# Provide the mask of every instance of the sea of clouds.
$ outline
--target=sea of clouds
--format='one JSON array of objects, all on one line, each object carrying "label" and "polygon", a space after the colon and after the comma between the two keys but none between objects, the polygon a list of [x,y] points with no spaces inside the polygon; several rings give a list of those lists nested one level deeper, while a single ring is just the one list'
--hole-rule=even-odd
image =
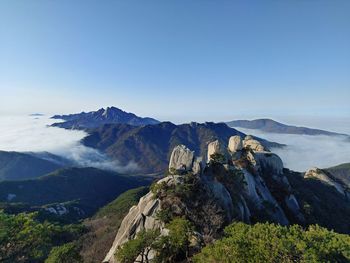
[{"label": "sea of clouds", "polygon": [[84,131],[70,130],[48,126],[57,121],[45,116],[0,116],[0,150],[6,151],[29,152],[48,152],[70,160],[76,165],[86,167],[94,167],[102,169],[111,170],[123,173],[133,172],[137,170],[137,166],[134,162],[122,167],[117,160],[111,160],[104,154],[94,149],[81,144],[81,139],[88,135]]},{"label": "sea of clouds", "polygon": [[349,138],[342,136],[318,136],[302,135],[284,134],[268,133],[257,130],[237,128],[237,129],[247,134],[253,135],[272,141],[288,145],[283,148],[274,148],[270,150],[279,155],[283,161],[284,166],[293,170],[302,172],[312,167],[326,168],[340,164],[350,162],[350,142]]},{"label": "sea of clouds", "polygon": [[[93,167],[116,171],[123,173],[133,172],[137,171],[137,166],[134,162],[122,167],[117,160],[110,160],[107,156],[93,148],[87,147],[81,144],[81,140],[87,135],[84,131],[70,130],[47,126],[58,120],[53,120],[45,116],[35,117],[37,116],[0,116],[0,150],[8,151],[29,152],[48,152],[63,157],[72,161],[77,165],[87,167]],[[284,166],[296,171],[304,171],[309,168],[314,167],[325,168],[337,165],[343,163],[350,162],[350,140],[345,137],[296,135],[267,133],[256,130],[236,128],[247,134],[251,134],[272,141],[288,145],[281,149],[271,149],[283,159]],[[345,126],[344,131],[348,131]]]}]

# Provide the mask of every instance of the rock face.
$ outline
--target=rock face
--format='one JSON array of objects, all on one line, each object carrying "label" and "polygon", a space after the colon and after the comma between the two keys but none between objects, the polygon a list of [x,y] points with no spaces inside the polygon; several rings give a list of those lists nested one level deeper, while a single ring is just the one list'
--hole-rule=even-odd
[{"label": "rock face", "polygon": [[214,153],[219,153],[220,151],[220,144],[218,140],[215,141],[208,144],[207,160],[210,160],[211,159],[211,155],[216,154]]},{"label": "rock face", "polygon": [[241,151],[243,147],[242,140],[240,136],[231,136],[229,140],[228,149],[231,153],[234,153],[238,151]]},{"label": "rock face", "polygon": [[285,203],[288,208],[300,222],[305,222],[305,218],[301,211],[299,204],[296,198],[293,194],[291,194],[285,197]]},{"label": "rock face", "polygon": [[[234,221],[241,221],[249,223],[259,218],[267,219],[276,223],[287,225],[292,221],[304,222],[304,218],[297,199],[292,193],[288,179],[284,176],[282,160],[276,155],[267,151],[257,141],[250,137],[245,138],[243,145],[239,136],[232,136],[226,146],[217,141],[212,142],[208,144],[208,163],[203,167],[202,158],[194,157],[194,153],[183,145],[176,146],[171,155],[169,169],[172,174],[158,181],[156,185],[157,192],[150,192],[140,200],[138,205],[131,208],[128,214],[123,220],[112,247],[103,262],[117,263],[114,255],[117,249],[129,240],[134,238],[138,232],[144,229],[159,229],[161,233],[167,234],[166,224],[157,217],[157,211],[167,210],[174,217],[184,217],[195,226],[197,237],[207,243],[211,242],[222,235],[222,231],[224,227]],[[222,162],[210,161],[210,156],[215,153],[219,153],[225,156],[226,160]],[[183,190],[178,194],[174,194],[178,189],[189,189],[183,197]],[[269,189],[280,189],[274,191]]]},{"label": "rock face", "polygon": [[[190,171],[192,168],[194,157],[194,152],[190,150],[183,145],[177,145],[172,152],[170,159],[169,168],[170,172],[173,169],[177,170]],[[198,169],[198,167],[195,168]]]},{"label": "rock face", "polygon": [[304,178],[315,178],[321,181],[334,187],[340,193],[345,196],[349,195],[348,194],[343,186],[338,182],[334,180],[331,176],[321,169],[314,167],[315,168],[311,168],[305,172]]},{"label": "rock face", "polygon": [[262,210],[268,211],[274,221],[283,225],[288,225],[289,222],[285,214],[276,200],[271,193],[263,179],[259,176],[254,176],[244,169],[244,177],[247,184],[245,193],[248,199],[254,203],[255,208]]},{"label": "rock face", "polygon": [[[108,262],[113,263],[117,262],[114,255],[118,247],[129,240],[134,238],[139,231],[146,229],[164,229],[164,224],[160,221],[156,219],[156,214],[160,209],[160,199],[155,199],[153,194],[154,193],[150,192],[140,199],[138,205],[132,207],[127,215],[123,220],[117,234],[112,246],[105,258],[102,262]],[[157,182],[160,184],[163,182],[170,184],[178,182],[178,177],[167,177]]]},{"label": "rock face", "polygon": [[203,158],[201,157],[196,157],[193,163],[193,165],[192,170],[193,174],[198,175],[202,173],[203,169]]}]

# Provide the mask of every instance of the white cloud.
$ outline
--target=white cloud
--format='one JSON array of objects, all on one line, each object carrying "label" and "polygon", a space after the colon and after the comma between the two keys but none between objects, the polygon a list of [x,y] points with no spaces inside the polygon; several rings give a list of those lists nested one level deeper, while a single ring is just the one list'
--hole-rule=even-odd
[{"label": "white cloud", "polygon": [[49,152],[71,160],[82,166],[89,166],[104,169],[112,170],[124,173],[138,170],[134,162],[122,167],[118,161],[109,159],[103,154],[95,149],[84,146],[79,142],[87,135],[84,131],[72,130],[68,130],[47,126],[58,120],[52,120],[45,116],[41,117],[34,117],[30,116],[20,117],[19,116],[13,117],[6,116],[8,117],[0,117],[0,150],[6,151],[31,152]]},{"label": "white cloud", "polygon": [[346,137],[338,136],[334,137],[326,136],[319,136],[297,135],[285,134],[265,133],[257,130],[236,128],[239,130],[247,134],[251,134],[272,141],[285,144],[288,146],[281,149],[270,149],[280,156],[284,163],[284,166],[296,171],[304,171],[309,168],[313,167],[326,168],[343,163],[350,162],[350,142]]}]

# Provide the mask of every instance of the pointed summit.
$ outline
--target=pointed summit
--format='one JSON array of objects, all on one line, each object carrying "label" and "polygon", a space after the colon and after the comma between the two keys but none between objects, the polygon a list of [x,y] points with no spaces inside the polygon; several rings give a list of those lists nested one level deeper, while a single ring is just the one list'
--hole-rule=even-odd
[{"label": "pointed summit", "polygon": [[56,115],[51,118],[56,119],[62,119],[66,122],[58,123],[54,123],[52,126],[70,129],[76,129],[95,128],[101,126],[105,124],[127,124],[135,126],[140,126],[160,123],[156,120],[148,117],[143,118],[131,113],[126,112],[118,108],[112,106],[105,108],[107,109],[102,108],[96,111],[77,113],[79,114],[61,115]]}]

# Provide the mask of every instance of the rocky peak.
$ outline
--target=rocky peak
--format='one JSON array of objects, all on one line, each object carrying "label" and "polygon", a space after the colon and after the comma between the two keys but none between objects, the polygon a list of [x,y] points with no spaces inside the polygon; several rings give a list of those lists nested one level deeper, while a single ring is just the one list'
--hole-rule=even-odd
[{"label": "rocky peak", "polygon": [[192,169],[194,158],[194,151],[189,150],[186,146],[182,145],[177,145],[173,150],[170,159],[169,166],[169,170],[170,172],[177,171],[191,171]]},{"label": "rocky peak", "polygon": [[191,172],[194,174],[199,174],[202,172],[203,166],[203,162],[201,157],[196,157],[194,156],[194,152],[189,149],[184,145],[177,145],[173,150],[171,154],[169,165],[169,172],[172,174],[183,174],[187,172]]},{"label": "rocky peak", "polygon": [[[193,152],[184,145],[178,145],[173,149],[170,159],[169,167],[170,175],[153,184],[150,192],[139,201],[138,205],[133,207],[123,221],[111,249],[103,262],[117,262],[114,256],[117,249],[129,240],[134,238],[138,232],[144,229],[158,229],[162,235],[167,235],[166,222],[159,214],[166,214],[168,218],[186,218],[194,225],[201,242],[209,243],[222,236],[224,227],[234,221],[242,221],[249,223],[261,220],[268,220],[284,225],[288,225],[291,219],[303,222],[304,217],[300,209],[298,201],[291,191],[289,183],[283,172],[283,163],[278,156],[265,150],[261,145],[252,138],[245,138],[243,144],[240,136],[232,136],[226,146],[217,140],[208,144],[208,161],[204,166],[201,158],[195,156]],[[213,154],[225,155],[225,160],[212,159]]]}]

